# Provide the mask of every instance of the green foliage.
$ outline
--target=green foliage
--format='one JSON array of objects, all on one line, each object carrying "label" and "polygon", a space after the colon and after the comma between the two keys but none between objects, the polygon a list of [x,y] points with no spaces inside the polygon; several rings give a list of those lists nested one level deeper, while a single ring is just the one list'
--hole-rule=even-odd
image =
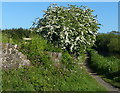
[{"label": "green foliage", "polygon": [[26,29],[19,28],[17,29],[8,29],[2,30],[2,34],[3,38],[2,36],[2,42],[5,43],[19,44],[20,44],[24,37],[30,37],[31,33],[31,31]]},{"label": "green foliage", "polygon": [[0,32],[0,42],[2,42],[2,32]]},{"label": "green foliage", "polygon": [[[46,62],[44,61],[48,59],[50,61],[49,55],[48,55],[47,51],[50,52],[62,52],[62,50],[58,48],[56,48],[51,44],[48,43],[47,40],[44,40],[43,37],[40,36],[36,34],[32,35],[31,36],[32,40],[28,42],[25,43],[23,40],[23,44],[22,42],[20,46],[21,46],[21,49],[20,50],[27,55],[28,55],[28,58],[32,60],[33,60],[34,64],[36,64],[36,62],[40,63],[43,62],[41,63]],[[49,58],[46,58],[47,57]]]},{"label": "green foliage", "polygon": [[[90,64],[93,69],[99,73],[103,75],[104,75],[106,81],[117,87],[120,87],[120,80],[119,82],[120,78],[119,76],[120,72],[119,66],[120,64],[120,60],[117,58],[120,58],[120,49],[119,45],[120,47],[119,39],[120,41],[120,36],[119,32],[115,31],[110,32],[105,34],[106,33],[100,33],[97,35],[97,39],[95,43],[96,45],[96,47],[94,47],[97,51],[95,51],[91,50],[90,54],[91,58],[91,60]],[[104,55],[106,57],[101,56]],[[96,52],[98,51],[98,53]],[[101,53],[102,55],[100,55]]]},{"label": "green foliage", "polygon": [[9,37],[16,39],[22,39],[24,37],[28,37],[26,38],[30,37],[30,35],[31,31],[26,29],[21,28],[13,29],[15,28],[11,29],[8,29],[2,30],[2,33],[5,33],[9,35]]},{"label": "green foliage", "polygon": [[8,34],[3,34],[1,31],[0,36],[1,36],[0,40],[3,40],[0,42],[6,43],[7,42],[8,43],[10,41],[7,35]]},{"label": "green foliage", "polygon": [[[106,91],[106,89],[97,83],[84,69],[85,68],[80,68],[79,65],[73,65],[74,60],[75,61],[72,57],[68,52],[64,52],[62,51],[62,57],[61,62],[62,66],[60,68],[56,68],[53,64],[55,62],[52,62],[48,54],[47,55],[47,51],[61,51],[61,50],[58,49],[51,45],[52,47],[53,48],[47,46],[49,46],[46,39],[45,41],[41,36],[32,33],[31,38],[33,39],[30,41],[26,41],[26,42],[22,40],[21,41],[19,44],[20,50],[23,53],[27,55],[28,59],[32,62],[32,66],[21,68],[10,70],[5,71],[4,69],[2,72],[2,87],[3,91]],[[79,60],[75,60],[77,61],[81,61],[83,58],[82,56]],[[16,40],[17,42],[17,39]]]},{"label": "green foliage", "polygon": [[47,45],[45,49],[45,51],[56,52],[62,52],[61,48],[55,47],[53,47],[55,46],[47,41]]},{"label": "green foliage", "polygon": [[45,50],[45,49],[47,46],[47,41],[45,40],[40,36],[35,34],[35,35],[30,36],[32,37],[32,39],[29,43],[28,41],[28,47],[29,47],[31,51],[38,52],[36,51],[41,51]]},{"label": "green foliage", "polygon": [[104,72],[104,74],[106,74],[110,73],[108,74],[116,72],[119,70],[118,67],[119,63],[120,65],[120,60],[115,58],[116,57],[104,57],[98,54],[97,51],[91,51],[91,65],[93,66],[102,73]]},{"label": "green foliage", "polygon": [[115,37],[111,38],[109,44],[107,46],[109,51],[112,52],[116,52],[120,53],[120,47],[119,49],[120,45],[119,43],[120,37],[120,35],[118,39],[118,37]]},{"label": "green foliage", "polygon": [[32,34],[34,35],[31,35],[32,40],[27,42],[23,41],[22,42],[20,46],[20,51],[24,53],[24,54],[28,56],[28,59],[30,59],[33,65],[40,66],[42,64],[46,65],[51,64],[52,64],[52,63],[48,54],[45,54],[47,53],[43,51],[47,49],[45,48],[49,49],[47,47],[48,45],[46,40],[45,40],[40,36],[36,34]]},{"label": "green foliage", "polygon": [[65,52],[63,52],[62,55],[62,59],[61,60],[63,64],[66,68],[71,69],[71,70],[75,68],[75,66],[73,58],[67,51]]},{"label": "green foliage", "polygon": [[98,54],[97,51],[92,50],[90,51],[89,51],[91,59],[90,62],[90,66],[97,72],[103,75],[106,75],[104,76],[110,79],[114,82],[118,82],[119,84],[119,80],[120,68],[118,67],[120,64],[120,60],[113,56],[111,57],[104,57]]},{"label": "green foliage", "polygon": [[0,68],[0,92],[2,92],[2,68]]},{"label": "green foliage", "polygon": [[66,50],[70,53],[77,54],[82,50],[83,51],[85,51],[87,47],[91,47],[94,43],[96,39],[97,30],[99,29],[98,25],[99,25],[96,19],[96,16],[92,15],[93,10],[89,9],[84,6],[79,7],[74,5],[69,5],[68,7],[58,6],[55,4],[48,7],[47,11],[44,11],[45,13],[43,18],[39,19],[35,22],[34,21],[34,26],[33,28],[52,43],[58,47],[60,47],[62,49]]},{"label": "green foliage", "polygon": [[96,49],[100,52],[108,52],[110,54],[111,53],[116,54],[114,53],[120,54],[120,46],[119,48],[120,44],[119,42],[120,38],[120,35],[115,33],[118,33],[115,31],[111,31],[113,32],[107,33],[108,34],[102,33],[97,35],[97,39],[95,43],[96,45]]},{"label": "green foliage", "polygon": [[[2,34],[5,35],[5,38],[8,40],[5,42],[17,43],[21,42],[21,40],[25,37],[30,37],[31,33],[31,31],[26,29],[20,28],[16,29],[8,29],[2,30]],[[3,39],[4,41],[4,36],[3,35]],[[7,35],[8,36],[6,36],[6,35]]]},{"label": "green foliage", "polygon": [[32,66],[28,68],[22,68],[15,70],[7,71],[3,71],[3,78],[2,82],[3,86],[3,91],[103,91],[107,90],[100,85],[89,75],[83,70],[79,69],[77,71],[73,72],[70,72],[72,71],[62,69],[60,70],[53,68],[55,69],[48,69],[43,67],[45,66],[33,67]]},{"label": "green foliage", "polygon": [[10,38],[9,37],[7,33],[0,32],[0,42],[5,43],[13,43],[13,40]]}]

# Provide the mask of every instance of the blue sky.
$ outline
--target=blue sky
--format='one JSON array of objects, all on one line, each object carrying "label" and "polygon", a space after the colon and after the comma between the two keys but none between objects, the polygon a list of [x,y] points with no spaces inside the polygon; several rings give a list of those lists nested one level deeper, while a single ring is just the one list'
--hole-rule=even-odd
[{"label": "blue sky", "polygon": [[[53,3],[54,2],[15,2],[17,3],[13,2],[3,2],[2,5],[2,29],[11,28],[20,28],[18,27],[26,28],[30,28],[32,24],[32,23],[35,19],[36,18],[40,17],[41,19],[44,13],[43,10],[46,10],[49,5]],[[82,5],[87,6],[92,9],[95,10],[93,13],[95,16],[97,13],[98,17],[98,20],[101,25],[102,23],[101,29],[99,29],[99,32],[105,32],[103,33],[109,32],[114,30],[118,31],[118,3],[116,2],[56,2],[58,5],[67,6],[67,4],[77,5],[80,6]]]}]

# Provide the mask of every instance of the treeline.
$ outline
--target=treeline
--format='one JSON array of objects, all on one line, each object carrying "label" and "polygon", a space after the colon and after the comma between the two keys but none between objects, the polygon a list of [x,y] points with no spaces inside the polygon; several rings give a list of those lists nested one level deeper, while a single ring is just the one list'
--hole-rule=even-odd
[{"label": "treeline", "polygon": [[11,29],[7,29],[3,30],[2,31],[3,34],[7,34],[9,38],[16,39],[18,40],[23,38],[24,37],[30,37],[31,33],[31,31],[27,29],[19,28],[15,28]]},{"label": "treeline", "polygon": [[106,55],[114,54],[112,55],[116,54],[120,54],[120,46],[119,48],[120,44],[120,32],[116,31],[111,31],[113,32],[105,33],[99,33],[97,36],[94,48],[96,50],[100,53],[103,53],[101,54],[108,56]]}]

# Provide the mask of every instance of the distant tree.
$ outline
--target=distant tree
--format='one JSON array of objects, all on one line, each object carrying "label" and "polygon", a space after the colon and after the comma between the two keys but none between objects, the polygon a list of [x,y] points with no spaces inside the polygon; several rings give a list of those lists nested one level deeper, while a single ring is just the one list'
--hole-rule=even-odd
[{"label": "distant tree", "polygon": [[111,31],[110,33],[118,35],[120,35],[120,32],[118,31]]},{"label": "distant tree", "polygon": [[110,39],[110,43],[107,45],[108,49],[110,52],[115,52],[113,53],[120,51],[119,49],[120,45],[119,43],[120,37],[119,40],[116,36],[116,38],[112,38]]},{"label": "distant tree", "polygon": [[97,50],[102,52],[115,53],[120,53],[120,47],[119,49],[120,44],[119,40],[120,42],[120,36],[118,31],[111,31],[111,32],[104,34],[106,33],[101,33],[97,35],[97,39],[95,43],[96,47]]}]

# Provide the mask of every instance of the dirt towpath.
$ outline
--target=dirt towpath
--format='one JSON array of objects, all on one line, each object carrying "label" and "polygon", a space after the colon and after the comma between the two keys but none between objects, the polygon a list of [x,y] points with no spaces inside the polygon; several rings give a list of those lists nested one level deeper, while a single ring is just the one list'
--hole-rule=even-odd
[{"label": "dirt towpath", "polygon": [[120,93],[120,89],[115,87],[110,84],[106,82],[96,73],[90,68],[88,63],[89,61],[89,57],[87,57],[85,62],[84,65],[88,73],[89,74],[99,83],[103,86],[109,91],[112,91],[114,93]]}]

